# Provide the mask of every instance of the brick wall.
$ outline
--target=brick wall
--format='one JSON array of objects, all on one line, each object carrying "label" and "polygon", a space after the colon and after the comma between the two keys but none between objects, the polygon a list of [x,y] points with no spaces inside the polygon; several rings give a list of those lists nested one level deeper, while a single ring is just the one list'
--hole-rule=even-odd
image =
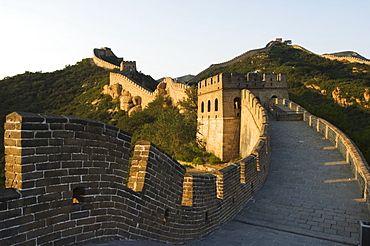
[{"label": "brick wall", "polygon": [[91,120],[71,117],[43,114],[21,113],[8,114],[5,125],[6,188],[0,191],[0,245],[68,245],[86,241],[119,238],[142,240],[152,240],[171,243],[182,243],[209,233],[233,217],[262,184],[267,174],[267,169],[260,169],[261,163],[269,160],[266,139],[262,137],[253,155],[211,174],[186,173],[186,169],[170,156],[149,142],[139,141],[135,147],[131,165],[129,165],[129,154],[131,135],[111,125]]}]

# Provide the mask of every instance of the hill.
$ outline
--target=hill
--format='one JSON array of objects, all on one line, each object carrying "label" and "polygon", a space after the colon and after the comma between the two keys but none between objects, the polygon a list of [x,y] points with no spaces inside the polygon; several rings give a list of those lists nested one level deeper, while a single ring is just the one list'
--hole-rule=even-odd
[{"label": "hill", "polygon": [[270,51],[272,47],[290,44],[291,42],[290,40],[284,41],[280,38],[275,39],[277,40],[271,41],[263,48],[256,49],[252,50],[250,50],[238,56],[237,56],[230,60],[222,63],[217,64],[213,64],[193,77],[187,81],[190,84],[194,84],[199,81],[205,78],[210,74],[214,74],[213,70],[214,71],[219,71],[226,67],[231,66],[240,62],[241,62],[247,58],[248,58],[257,54]]}]

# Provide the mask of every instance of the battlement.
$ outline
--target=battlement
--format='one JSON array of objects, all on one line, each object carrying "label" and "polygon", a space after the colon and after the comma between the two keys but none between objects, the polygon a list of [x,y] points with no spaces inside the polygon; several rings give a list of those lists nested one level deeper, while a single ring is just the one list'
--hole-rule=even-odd
[{"label": "battlement", "polygon": [[167,96],[171,97],[172,103],[176,106],[178,102],[183,100],[187,98],[187,94],[184,92],[191,86],[182,83],[176,82],[171,78],[170,77],[166,77],[161,83],[165,83],[166,85]]},{"label": "battlement", "polygon": [[182,243],[209,233],[233,217],[261,186],[267,174],[267,170],[259,167],[264,166],[268,167],[267,135],[260,138],[251,156],[211,174],[186,173],[186,169],[170,156],[154,145],[145,141],[139,141],[135,147],[131,165],[129,165],[129,155],[131,135],[111,125],[96,121],[67,116],[27,113],[12,113],[6,117],[4,140],[6,159],[6,188],[0,191],[0,214],[4,227],[0,228],[0,245],[24,244],[31,245],[69,245],[94,239],[119,238],[139,240],[152,240],[171,243]]},{"label": "battlement", "polygon": [[137,61],[122,61],[120,64],[120,71],[124,71],[128,72],[133,71],[137,71],[136,62]]},{"label": "battlement", "polygon": [[287,78],[286,74],[264,73],[263,74],[259,73],[250,72],[248,73],[222,73],[198,82],[198,88],[199,94],[206,93],[221,89],[247,89],[282,88],[287,88]]}]

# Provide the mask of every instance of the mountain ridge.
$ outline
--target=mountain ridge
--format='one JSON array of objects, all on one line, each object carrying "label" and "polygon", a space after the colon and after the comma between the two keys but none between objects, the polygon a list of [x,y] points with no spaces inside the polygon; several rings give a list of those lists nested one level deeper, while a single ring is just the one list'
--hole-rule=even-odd
[{"label": "mountain ridge", "polygon": [[[255,49],[249,50],[225,62],[220,63],[216,64],[212,64],[207,68],[203,70],[187,81],[186,82],[190,84],[196,83],[198,81],[205,78],[203,77],[215,70],[231,65],[248,57],[250,57],[258,53],[269,51],[273,47],[281,45],[289,45],[294,48],[305,51],[306,52],[312,54],[330,59],[334,59],[342,61],[346,57],[350,57],[354,58],[348,61],[351,62],[356,62],[361,63],[370,64],[370,60],[361,55],[356,52],[350,51],[341,52],[337,52],[333,53],[320,55],[313,52],[299,45],[295,44],[296,45],[291,45],[291,40],[284,41],[280,38],[276,38],[275,40],[268,42],[266,46],[262,48]],[[348,55],[351,54],[351,56]]]}]

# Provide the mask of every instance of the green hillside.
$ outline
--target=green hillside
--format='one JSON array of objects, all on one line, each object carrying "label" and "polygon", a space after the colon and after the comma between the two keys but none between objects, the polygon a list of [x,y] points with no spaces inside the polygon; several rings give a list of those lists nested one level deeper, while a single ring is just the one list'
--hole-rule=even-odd
[{"label": "green hillside", "polygon": [[[112,123],[126,113],[121,111],[115,112],[113,110],[119,107],[119,103],[112,100],[110,96],[101,94],[104,85],[109,84],[109,71],[94,65],[91,59],[84,59],[76,64],[66,66],[64,69],[47,73],[37,72],[33,73],[29,72],[11,77],[7,77],[0,81],[0,130],[2,133],[6,114],[16,111],[23,112],[46,113],[52,113],[62,115],[71,115],[84,118],[89,118],[105,122]],[[156,87],[157,83],[149,76],[137,72],[130,75],[142,84],[152,89]],[[3,170],[4,160],[4,148],[0,147],[0,169]],[[3,146],[3,136],[0,139],[0,146]],[[3,178],[3,171],[0,175]],[[0,182],[1,187],[3,182]]]},{"label": "green hillside", "polygon": [[[119,100],[113,100],[110,96],[102,94],[104,85],[109,84],[109,71],[94,65],[91,59],[84,59],[76,64],[54,72],[46,73],[37,72],[33,73],[29,72],[0,80],[0,129],[2,133],[6,115],[15,111],[41,113],[51,113],[61,115],[69,115],[96,120],[113,124],[133,134],[133,142],[140,139],[151,141],[178,159],[187,161],[191,161],[203,156],[203,150],[198,147],[195,141],[196,128],[196,89],[189,90],[190,99],[182,102],[185,110],[185,114],[180,114],[179,109],[171,105],[171,102],[163,98],[159,98],[148,106],[148,108],[129,117],[125,111],[119,110]],[[137,71],[126,75],[139,84],[153,91],[158,83],[150,76]],[[4,158],[3,137],[0,137],[0,170],[4,170]],[[0,187],[4,186],[4,173],[0,171]]]}]

